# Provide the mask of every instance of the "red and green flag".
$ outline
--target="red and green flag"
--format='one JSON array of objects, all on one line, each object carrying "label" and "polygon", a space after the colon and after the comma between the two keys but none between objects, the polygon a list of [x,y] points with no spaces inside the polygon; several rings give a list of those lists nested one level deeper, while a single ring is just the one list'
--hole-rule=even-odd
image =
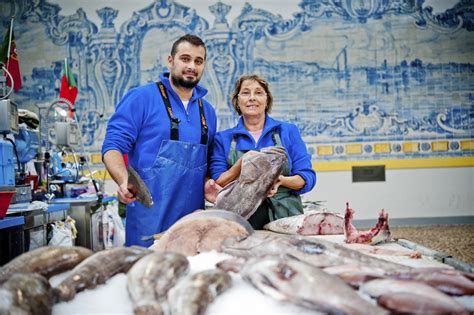
[{"label": "red and green flag", "polygon": [[[73,74],[69,67],[66,58],[61,74],[61,84],[59,96],[61,98],[67,99],[71,104],[74,104],[78,93],[77,85]],[[69,110],[69,115],[72,119],[73,114],[72,111],[72,107]]]},{"label": "red and green flag", "polygon": [[[7,70],[10,74],[13,79],[13,88],[16,92],[21,88],[22,84],[19,63],[19,59],[17,53],[15,40],[13,30],[13,19],[3,40],[0,52],[0,59],[5,65]],[[6,73],[4,74],[7,78],[7,85],[11,87],[12,85],[11,78]]]}]

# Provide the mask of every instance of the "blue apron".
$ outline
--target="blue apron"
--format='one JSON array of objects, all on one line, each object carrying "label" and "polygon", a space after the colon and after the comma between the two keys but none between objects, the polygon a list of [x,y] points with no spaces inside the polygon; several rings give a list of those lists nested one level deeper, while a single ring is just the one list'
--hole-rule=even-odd
[{"label": "blue apron", "polygon": [[179,120],[173,117],[170,103],[164,86],[159,81],[157,84],[166,107],[171,124],[171,140],[162,140],[156,159],[151,167],[137,170],[151,193],[155,204],[151,209],[138,202],[133,202],[127,206],[126,233],[126,246],[137,245],[148,247],[153,244],[153,240],[143,241],[142,237],[159,233],[167,229],[182,217],[198,209],[204,209],[204,183],[207,170],[207,148],[208,130],[201,100],[198,100],[201,119],[201,144],[179,141]]}]

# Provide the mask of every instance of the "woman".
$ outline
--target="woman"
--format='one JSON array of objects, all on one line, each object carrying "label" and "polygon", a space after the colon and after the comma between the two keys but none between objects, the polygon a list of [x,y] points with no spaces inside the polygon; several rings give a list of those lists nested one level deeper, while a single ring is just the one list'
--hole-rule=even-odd
[{"label": "woman", "polygon": [[211,175],[218,185],[223,187],[239,176],[240,172],[241,158],[246,152],[272,146],[281,146],[286,149],[288,161],[284,167],[283,173],[278,179],[267,198],[253,215],[248,220],[255,229],[260,229],[267,223],[274,220],[303,213],[300,195],[309,191],[313,188],[316,182],[316,174],[312,168],[310,156],[307,152],[306,146],[302,139],[298,129],[295,125],[273,119],[268,115],[271,111],[273,103],[273,97],[270,91],[268,82],[257,75],[245,75],[238,79],[231,97],[234,110],[241,116],[236,127],[222,131],[216,134],[210,167]]}]

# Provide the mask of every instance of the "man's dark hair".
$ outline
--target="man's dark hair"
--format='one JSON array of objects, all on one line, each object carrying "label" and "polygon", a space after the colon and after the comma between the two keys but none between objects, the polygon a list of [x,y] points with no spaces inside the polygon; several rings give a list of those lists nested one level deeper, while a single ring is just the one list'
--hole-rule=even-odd
[{"label": "man's dark hair", "polygon": [[205,44],[204,43],[201,38],[195,35],[190,34],[186,34],[175,41],[172,47],[171,52],[171,56],[174,58],[177,52],[178,46],[183,42],[188,42],[193,45],[198,47],[201,46],[204,48],[205,52],[205,58],[207,53]]}]

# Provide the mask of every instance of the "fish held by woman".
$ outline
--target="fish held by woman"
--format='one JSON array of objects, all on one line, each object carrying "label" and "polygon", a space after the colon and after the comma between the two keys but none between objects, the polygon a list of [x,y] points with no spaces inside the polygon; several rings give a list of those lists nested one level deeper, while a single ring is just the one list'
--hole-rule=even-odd
[{"label": "fish held by woman", "polygon": [[245,154],[242,158],[242,166],[240,176],[221,190],[217,196],[216,200],[215,207],[219,209],[224,209],[238,214],[246,219],[252,216],[265,198],[280,174],[282,173],[284,163],[287,159],[286,153],[284,149],[280,147],[268,147],[258,151],[252,151],[252,154]]}]

